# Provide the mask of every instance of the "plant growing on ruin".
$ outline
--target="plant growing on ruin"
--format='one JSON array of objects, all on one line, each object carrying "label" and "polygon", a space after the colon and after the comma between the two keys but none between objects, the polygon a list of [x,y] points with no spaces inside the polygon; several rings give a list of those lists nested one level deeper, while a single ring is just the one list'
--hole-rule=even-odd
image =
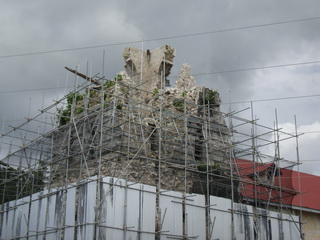
[{"label": "plant growing on ruin", "polygon": [[58,108],[57,111],[57,115],[59,116],[57,116],[59,120],[59,125],[61,126],[66,124],[66,123],[70,121],[70,113],[69,109]]},{"label": "plant growing on ruin", "polygon": [[85,94],[82,94],[78,92],[71,92],[73,93],[69,93],[67,96],[67,101],[68,105],[72,105],[73,102],[77,103],[78,102],[83,100]]},{"label": "plant growing on ruin", "polygon": [[181,110],[182,108],[183,110],[184,103],[184,99],[174,99],[173,102],[173,106]]},{"label": "plant growing on ruin", "polygon": [[[78,92],[72,92],[68,94],[66,98],[67,100],[67,105],[65,109],[61,108],[57,109],[57,113],[59,121],[59,125],[61,126],[66,124],[66,123],[70,121],[71,115],[72,107],[74,107],[74,114],[78,115],[84,111],[83,101],[85,94],[85,93],[82,94]],[[79,102],[82,102],[80,105]],[[91,91],[90,94],[91,96]]]},{"label": "plant growing on ruin", "polygon": [[216,96],[218,93],[218,91],[216,90],[212,91],[214,90],[210,90],[209,92],[205,97],[205,104],[213,104],[217,103],[215,102]]},{"label": "plant growing on ruin", "polygon": [[115,78],[115,80],[122,81],[123,80],[123,76],[121,74],[117,74]]},{"label": "plant growing on ruin", "polygon": [[77,115],[81,114],[84,110],[84,107],[77,107],[76,109],[75,107],[74,113]]},{"label": "plant growing on ruin", "polygon": [[94,98],[97,94],[97,91],[91,89],[89,92],[89,96],[90,98]]},{"label": "plant growing on ruin", "polygon": [[[62,126],[70,121],[71,117],[72,109],[74,115],[78,115],[85,111],[84,99],[87,95],[91,104],[91,106],[100,103],[99,96],[101,97],[99,90],[101,90],[101,84],[99,88],[93,89],[88,89],[85,93],[73,92],[69,93],[66,97],[66,104],[65,108],[57,108],[57,115],[59,125]],[[116,84],[116,80],[122,81],[122,75],[118,74],[114,80],[106,80],[104,84],[104,88],[107,89],[111,88],[111,93],[113,88]],[[105,91],[103,98],[103,108],[108,108],[110,100],[112,95],[109,91]],[[120,90],[121,92],[125,92],[125,88],[123,86]],[[121,109],[123,105],[118,105],[116,109]]]},{"label": "plant growing on ruin", "polygon": [[104,87],[109,88],[113,87],[116,83],[115,82],[115,81],[110,80],[106,80],[104,84]]},{"label": "plant growing on ruin", "polygon": [[158,93],[159,95],[159,89],[157,88],[156,87],[153,91],[153,96],[157,95]]}]

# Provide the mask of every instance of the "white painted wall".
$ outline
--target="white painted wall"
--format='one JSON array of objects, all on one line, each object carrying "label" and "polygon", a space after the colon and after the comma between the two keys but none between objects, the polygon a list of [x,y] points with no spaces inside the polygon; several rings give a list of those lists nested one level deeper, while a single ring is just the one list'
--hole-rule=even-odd
[{"label": "white painted wall", "polygon": [[[99,183],[94,176],[81,183],[77,189],[75,184],[71,184],[65,189],[52,189],[43,191],[28,197],[7,203],[1,206],[0,221],[1,226],[0,239],[29,239],[33,240],[40,239],[59,239],[62,233],[65,239],[87,239],[139,239],[146,240],[155,238],[156,220],[156,187],[147,185],[129,182],[125,180],[105,176]],[[283,214],[280,220],[279,213],[259,209],[255,210],[259,215],[255,224],[252,206],[234,203],[227,199],[210,196],[210,225],[209,230],[212,240],[232,239],[233,235],[237,239],[249,240],[254,238],[254,227],[261,240],[280,239],[281,231],[283,231],[284,239],[299,239],[299,220],[298,216]],[[206,219],[205,196],[196,194],[187,194],[185,204],[183,202],[183,193],[171,191],[161,191],[159,203],[161,214],[161,239],[180,239],[183,235],[183,219],[185,219],[185,230],[189,239],[206,239]]]}]

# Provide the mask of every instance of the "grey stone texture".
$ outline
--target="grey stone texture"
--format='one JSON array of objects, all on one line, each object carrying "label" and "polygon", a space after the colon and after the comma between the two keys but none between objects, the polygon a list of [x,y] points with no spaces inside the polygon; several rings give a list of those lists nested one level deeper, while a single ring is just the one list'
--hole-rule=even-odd
[{"label": "grey stone texture", "polygon": [[83,112],[74,115],[68,123],[60,127],[60,131],[54,135],[53,163],[51,169],[53,173],[52,186],[59,186],[80,180],[95,175],[125,178],[130,181],[154,185],[160,184],[161,188],[166,189],[191,192],[194,184],[206,165],[221,170],[222,176],[229,167],[229,130],[220,111],[220,102],[219,93],[203,86],[197,86],[195,80],[190,74],[190,66],[185,63],[182,67],[175,87],[165,88],[165,79],[169,76],[176,50],[169,46],[164,46],[152,51],[133,48],[126,48],[123,53],[126,71],[120,72],[115,80],[101,88],[87,89],[87,93],[83,99],[72,105],[73,108],[84,108]]}]

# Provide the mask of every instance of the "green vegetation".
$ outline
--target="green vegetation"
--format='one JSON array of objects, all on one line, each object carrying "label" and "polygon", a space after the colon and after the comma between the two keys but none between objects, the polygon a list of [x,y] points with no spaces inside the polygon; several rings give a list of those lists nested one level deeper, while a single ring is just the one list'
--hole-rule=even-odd
[{"label": "green vegetation", "polygon": [[[74,102],[74,114],[78,115],[79,114],[83,112],[84,110],[83,103],[82,106],[79,106],[79,102],[83,101],[85,94],[85,93],[82,94],[78,92],[72,92],[67,95],[67,105],[65,109],[61,108],[57,109],[58,114],[59,124],[60,126],[64,125],[68,122],[70,121],[72,107]],[[89,94],[93,96],[94,96],[95,93],[92,89]]]},{"label": "green vegetation", "polygon": [[[97,104],[101,100],[97,100],[99,96],[99,91],[94,89],[90,89],[89,92],[84,93],[74,92],[69,93],[66,97],[67,103],[65,108],[61,108],[57,109],[57,116],[59,120],[59,125],[62,126],[69,122],[71,118],[71,113],[73,108],[73,114],[78,115],[85,111],[84,100],[85,96],[89,95],[90,100],[89,100],[91,105],[90,106]],[[123,78],[121,74],[119,74],[115,76],[114,80],[106,80],[103,86],[107,89],[114,87],[116,85],[116,81],[121,81]],[[109,105],[110,98],[113,94],[106,94],[109,91],[106,91],[104,96],[104,101],[103,108],[107,108]],[[117,109],[122,109],[122,105],[121,104],[117,104]],[[125,88],[122,87],[120,90],[121,92],[125,92]]]},{"label": "green vegetation", "polygon": [[104,82],[104,87],[109,88],[113,87],[116,83],[115,82],[115,81],[110,80],[106,80],[105,84]]},{"label": "green vegetation", "polygon": [[20,171],[16,169],[11,167],[7,164],[0,162],[0,178],[4,180],[0,185],[0,203],[8,202],[17,198],[21,198],[32,194],[38,192],[42,190],[44,186],[44,173],[39,169],[31,171],[33,172]]},{"label": "green vegetation", "polygon": [[115,86],[117,80],[118,81],[122,81],[123,79],[123,78],[121,74],[117,74],[114,78],[113,80],[109,80],[107,79],[104,84],[105,89],[106,88],[110,88]]},{"label": "green vegetation", "polygon": [[182,92],[181,95],[183,97],[185,97],[186,93],[184,92]]},{"label": "green vegetation", "polygon": [[[220,169],[220,165],[218,163],[214,163],[214,165],[209,165],[208,170],[209,172],[213,172]],[[197,165],[197,167],[198,171],[205,172],[207,171],[207,165],[205,164],[200,164],[202,165]]]},{"label": "green vegetation", "polygon": [[208,93],[205,97],[205,104],[215,104],[216,102],[215,103],[215,98],[218,93],[218,92],[216,89],[215,91],[211,90],[210,89],[209,94]]},{"label": "green vegetation", "polygon": [[157,95],[158,93],[159,95],[159,89],[157,88],[156,87],[153,91],[153,96]]},{"label": "green vegetation", "polygon": [[78,92],[71,92],[73,93],[69,93],[67,97],[67,102],[70,106],[73,102],[73,101],[78,102],[83,100],[85,94],[81,94]]},{"label": "green vegetation", "polygon": [[89,93],[89,97],[92,98],[96,97],[97,93],[98,92],[94,90],[90,90]]},{"label": "green vegetation", "polygon": [[183,110],[184,103],[184,99],[174,99],[173,102],[173,106],[181,110],[182,108]]},{"label": "green vegetation", "polygon": [[84,107],[77,107],[76,109],[75,107],[74,114],[78,115],[82,113],[84,111]]},{"label": "green vegetation", "polygon": [[69,109],[67,109],[59,108],[58,110],[57,108],[59,123],[60,126],[64,125],[68,122],[70,121],[70,114],[71,116]]},{"label": "green vegetation", "polygon": [[116,75],[115,80],[122,81],[123,79],[123,78],[121,74],[117,74],[117,77]]}]

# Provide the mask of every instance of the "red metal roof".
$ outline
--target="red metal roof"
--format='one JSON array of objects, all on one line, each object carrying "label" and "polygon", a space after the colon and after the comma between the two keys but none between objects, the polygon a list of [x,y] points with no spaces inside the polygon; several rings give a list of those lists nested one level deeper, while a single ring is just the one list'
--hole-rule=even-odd
[{"label": "red metal roof", "polygon": [[[316,210],[320,210],[320,177],[318,176],[313,175],[299,172],[295,171],[292,171],[292,183],[294,188],[301,192],[301,194],[297,195],[293,200],[293,205],[296,206],[300,206],[300,198],[301,200],[301,206],[305,208],[315,209]],[[300,188],[299,185],[299,178],[300,180]]]},{"label": "red metal roof", "polygon": [[[317,210],[320,210],[320,177],[313,175],[299,172],[284,168],[277,168],[274,163],[259,163],[248,160],[241,159],[237,159],[235,166],[238,170],[238,174],[242,181],[239,187],[241,195],[245,198],[253,199],[256,198],[263,201],[269,201],[274,203],[278,203],[282,202],[284,204]],[[300,178],[300,184],[298,183]],[[297,193],[301,192],[301,194]]]}]

